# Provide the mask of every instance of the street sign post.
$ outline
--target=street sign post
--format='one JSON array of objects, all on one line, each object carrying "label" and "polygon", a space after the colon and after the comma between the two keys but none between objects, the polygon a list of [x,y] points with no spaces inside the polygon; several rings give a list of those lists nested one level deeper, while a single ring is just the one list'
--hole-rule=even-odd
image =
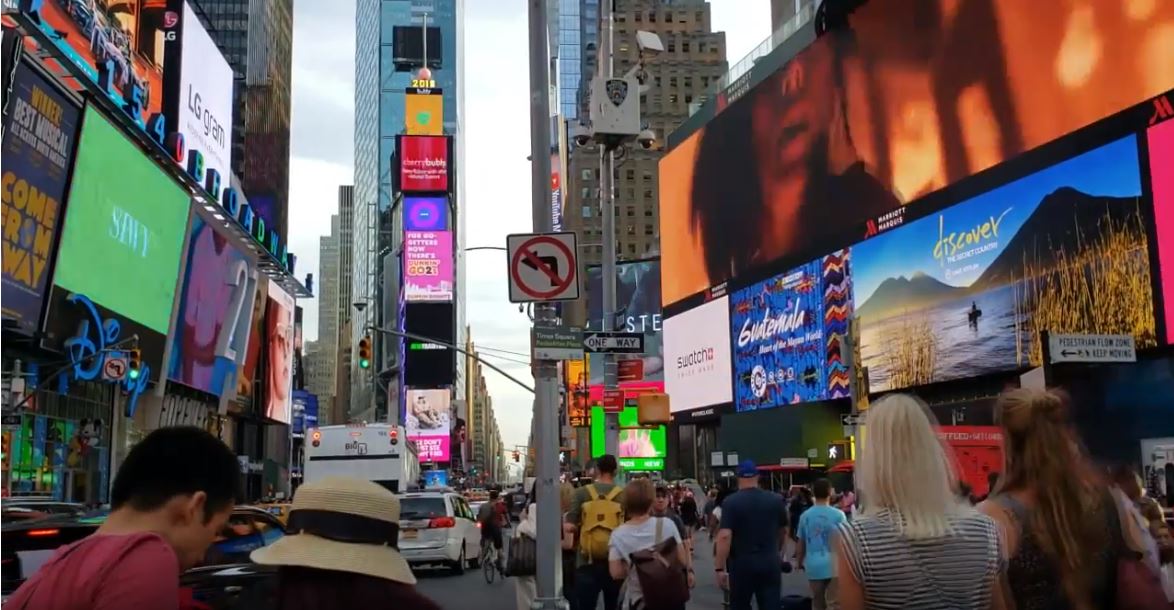
[{"label": "street sign post", "polygon": [[577,259],[575,254],[577,246],[575,233],[571,232],[556,233],[514,234],[507,236],[509,288],[509,300],[514,303],[543,302],[569,300],[576,300],[580,297]]},{"label": "street sign post", "polygon": [[635,332],[601,332],[597,331],[584,335],[583,343],[586,351],[596,353],[603,352],[633,354],[644,354],[644,334]]},{"label": "street sign post", "polygon": [[1084,334],[1049,334],[1047,338],[1050,363],[1125,363],[1136,362],[1136,351],[1134,338],[1130,335]]},{"label": "street sign post", "polygon": [[604,389],[602,405],[604,413],[619,413],[623,412],[625,405],[624,394],[622,389]]},{"label": "street sign post", "polygon": [[577,327],[536,325],[533,329],[533,358],[541,360],[565,360],[580,359],[584,357],[582,328]]}]

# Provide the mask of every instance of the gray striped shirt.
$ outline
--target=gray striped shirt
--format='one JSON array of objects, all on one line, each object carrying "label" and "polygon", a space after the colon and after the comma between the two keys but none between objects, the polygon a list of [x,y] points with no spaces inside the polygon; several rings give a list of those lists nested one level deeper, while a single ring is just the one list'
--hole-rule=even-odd
[{"label": "gray striped shirt", "polygon": [[952,534],[941,539],[909,540],[902,537],[894,525],[895,513],[879,511],[839,525],[839,531],[845,542],[847,563],[863,589],[866,605],[871,610],[985,610],[990,607],[992,586],[1003,565],[1000,537],[993,519],[972,510],[951,519]]}]

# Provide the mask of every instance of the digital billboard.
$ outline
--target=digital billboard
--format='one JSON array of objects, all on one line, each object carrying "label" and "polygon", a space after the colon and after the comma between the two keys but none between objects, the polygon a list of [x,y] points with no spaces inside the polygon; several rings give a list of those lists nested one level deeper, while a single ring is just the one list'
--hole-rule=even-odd
[{"label": "digital billboard", "polygon": [[260,359],[268,301],[268,281],[265,276],[258,274],[251,315],[251,324],[248,330],[246,353],[237,370],[237,398],[240,405],[250,405],[254,392],[254,384]]},{"label": "digital billboard", "polygon": [[[404,356],[403,373],[405,385],[412,387],[433,388],[451,385],[455,380],[456,352],[443,344],[408,337],[404,342]],[[455,340],[455,327],[454,308],[452,303],[406,303],[404,307],[404,328],[407,333],[436,340],[451,345]]]},{"label": "digital billboard", "polygon": [[235,395],[238,366],[244,362],[252,322],[253,300],[256,296],[257,274],[247,257],[199,215],[195,214],[192,219],[188,242],[187,262],[176,321],[173,331],[168,376],[171,380],[218,396]]},{"label": "digital billboard", "polygon": [[450,391],[446,389],[407,389],[407,407],[406,426],[408,438],[416,443],[420,462],[446,462],[450,461],[451,431],[451,418]]},{"label": "digital billboard", "polygon": [[447,196],[420,196],[404,195],[403,202],[404,229],[410,231],[435,231],[448,229],[448,201]]},{"label": "digital billboard", "polygon": [[852,250],[856,314],[860,320],[862,365],[868,367],[871,390],[875,392],[1041,365],[1040,332],[1132,334],[1141,349],[1157,343],[1147,239],[1148,207],[1143,203],[1137,137],[1132,135],[1088,151],[856,245]]},{"label": "digital billboard", "polygon": [[[640,361],[624,365],[626,375],[619,385],[629,397],[651,391],[661,392],[664,388],[664,350],[660,301],[660,261],[656,259],[617,263],[616,300],[619,311],[623,312],[621,331],[643,333],[645,337],[645,353],[641,355],[616,355],[617,360]],[[599,330],[603,328],[602,270],[601,266],[589,266],[587,270],[588,294],[588,330]],[[603,355],[592,353],[590,357],[590,370],[591,398],[596,405],[602,399],[604,378]]]},{"label": "digital billboard", "polygon": [[409,135],[436,136],[443,135],[443,98],[442,91],[438,88],[432,89],[419,89],[409,90],[405,95],[405,133]]},{"label": "digital billboard", "polygon": [[403,245],[405,299],[409,302],[430,301],[451,301],[453,297],[454,282],[452,233],[448,231],[405,231]]},{"label": "digital billboard", "polygon": [[[1174,105],[1166,121],[1156,124],[1147,131],[1147,138],[1153,197],[1158,253],[1166,330],[1166,342],[1174,345],[1174,173],[1170,170],[1174,165],[1174,119]],[[1173,95],[1162,98],[1168,105]]]},{"label": "digital billboard", "polygon": [[[204,168],[217,170],[223,185],[228,186],[231,174],[233,108],[233,70],[201,23],[189,3],[184,1],[182,11],[179,62],[179,88],[176,103],[168,109],[173,115],[177,130],[183,136],[188,157],[196,150],[204,156]],[[179,165],[188,166],[186,155]],[[173,6],[179,2],[173,0],[167,4]]]},{"label": "digital billboard", "polygon": [[399,189],[404,192],[444,192],[448,190],[448,138],[444,136],[399,136],[398,143],[400,170]]},{"label": "digital billboard", "polygon": [[665,389],[670,398],[671,412],[678,412],[728,403],[732,401],[728,298],[723,296],[664,321]]},{"label": "digital billboard", "polygon": [[589,387],[588,382],[589,372],[586,360],[569,360],[564,362],[564,378],[566,386],[567,415],[568,425],[575,427],[584,427],[588,426],[590,419]]},{"label": "digital billboard", "polygon": [[86,295],[95,302],[164,335],[168,334],[188,221],[190,200],[187,193],[91,105],[86,107],[58,254],[54,283],[65,290]]},{"label": "digital billboard", "polygon": [[267,347],[266,360],[266,417],[282,423],[289,423],[290,419],[295,335],[295,310],[296,304],[294,298],[273,281],[268,284],[268,301],[266,315],[266,343]]},{"label": "digital billboard", "polygon": [[780,275],[736,291],[730,297],[730,331],[732,336],[734,401],[737,411],[749,411],[781,405],[848,397],[850,377],[843,351],[851,309],[850,252],[844,250],[821,258]]},{"label": "digital billboard", "polygon": [[1120,0],[1062,1],[989,0],[949,14],[940,2],[923,2],[895,12],[890,2],[868,2],[853,11],[846,26],[829,31],[772,74],[721,109],[704,127],[685,138],[659,161],[659,203],[664,305],[668,306],[761,266],[785,258],[800,263],[861,238],[866,221],[1161,93],[1170,87],[1167,53],[1155,51],[1174,15],[1174,3],[1151,3],[1145,18],[1125,18]]},{"label": "digital billboard", "polygon": [[79,110],[36,72],[23,64],[18,64],[12,77],[7,110],[4,114],[2,147],[3,171],[0,186],[3,234],[2,308],[3,318],[18,333],[30,335],[39,330],[52,256],[56,249],[59,225],[77,133]]},{"label": "digital billboard", "polygon": [[[666,433],[664,425],[641,427],[638,421],[638,409],[634,407],[626,407],[619,415],[618,462],[623,469],[633,471],[659,471],[664,469],[664,461],[667,454],[666,447]],[[606,445],[606,425],[602,407],[597,406],[592,408],[591,427],[591,442],[592,458],[598,458],[604,454]]]}]

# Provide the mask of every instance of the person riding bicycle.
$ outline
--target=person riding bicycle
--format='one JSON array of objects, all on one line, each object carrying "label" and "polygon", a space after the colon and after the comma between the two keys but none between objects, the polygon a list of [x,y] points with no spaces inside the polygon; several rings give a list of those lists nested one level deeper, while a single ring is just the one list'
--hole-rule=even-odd
[{"label": "person riding bicycle", "polygon": [[506,525],[508,517],[506,506],[499,496],[499,492],[495,490],[490,492],[490,500],[482,505],[478,511],[477,520],[481,527],[482,545],[487,541],[491,541],[497,551],[497,567],[504,573],[503,544],[503,529]]}]

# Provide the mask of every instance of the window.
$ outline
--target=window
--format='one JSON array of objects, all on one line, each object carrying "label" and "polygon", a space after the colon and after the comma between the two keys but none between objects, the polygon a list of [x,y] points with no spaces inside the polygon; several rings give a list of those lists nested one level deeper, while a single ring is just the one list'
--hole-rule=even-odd
[{"label": "window", "polygon": [[582,218],[590,218],[593,214],[592,207],[588,205],[582,205]]},{"label": "window", "polygon": [[644,216],[649,218],[653,217],[653,210],[649,208],[644,210]]},{"label": "window", "polygon": [[626,179],[630,181],[634,181],[635,179],[635,170],[633,169],[630,169],[626,170]]},{"label": "window", "polygon": [[628,253],[632,255],[636,255],[636,245],[633,243],[629,243],[628,246]]},{"label": "window", "polygon": [[635,211],[634,207],[630,206],[626,206],[626,216],[629,217],[635,217]]},{"label": "window", "polygon": [[686,104],[692,103],[693,99],[692,95],[687,94],[684,98]]},{"label": "window", "polygon": [[645,189],[643,193],[644,199],[650,199],[653,197],[651,189]]},{"label": "window", "polygon": [[[683,80],[683,85],[685,88],[689,88],[691,89],[693,85],[693,81],[691,76],[686,76]],[[687,48],[686,51],[688,50]]]},{"label": "window", "polygon": [[[649,224],[644,224],[644,235],[649,236],[654,235],[654,230],[653,225]],[[649,212],[645,215],[650,215],[650,210]]]},{"label": "window", "polygon": [[708,76],[702,76],[701,79],[702,87],[704,88],[708,88],[710,83],[710,77]]},{"label": "window", "polygon": [[675,41],[671,39],[670,39],[666,47],[667,52],[675,52],[676,50]]},{"label": "window", "polygon": [[633,236],[636,235],[636,227],[633,225],[628,225],[626,228],[626,233]]},{"label": "window", "polygon": [[653,182],[653,177],[652,172],[648,170],[644,170],[642,173],[642,177],[643,181],[648,182]]},{"label": "window", "polygon": [[678,101],[678,96],[675,94],[670,94],[669,97],[669,103],[672,104],[676,104]]},{"label": "window", "polygon": [[672,87],[677,87],[678,85],[678,81],[677,77],[674,76],[669,78],[669,86]]},{"label": "window", "polygon": [[642,23],[643,21],[643,14],[639,12],[635,12],[634,19],[636,23]]},{"label": "window", "polygon": [[682,51],[687,53],[691,50],[690,46],[690,42],[686,41],[682,41]]},{"label": "window", "polygon": [[706,49],[707,45],[705,41],[703,40],[702,40],[698,42],[698,51],[700,52],[704,52],[708,49]]},{"label": "window", "polygon": [[591,169],[582,169],[581,176],[583,180],[591,180],[593,176]]},{"label": "window", "polygon": [[649,23],[656,23],[657,21],[657,17],[655,11],[649,11],[648,14],[648,19]]},{"label": "window", "polygon": [[666,11],[664,18],[665,23],[671,23],[672,21],[672,12],[670,11]]}]

